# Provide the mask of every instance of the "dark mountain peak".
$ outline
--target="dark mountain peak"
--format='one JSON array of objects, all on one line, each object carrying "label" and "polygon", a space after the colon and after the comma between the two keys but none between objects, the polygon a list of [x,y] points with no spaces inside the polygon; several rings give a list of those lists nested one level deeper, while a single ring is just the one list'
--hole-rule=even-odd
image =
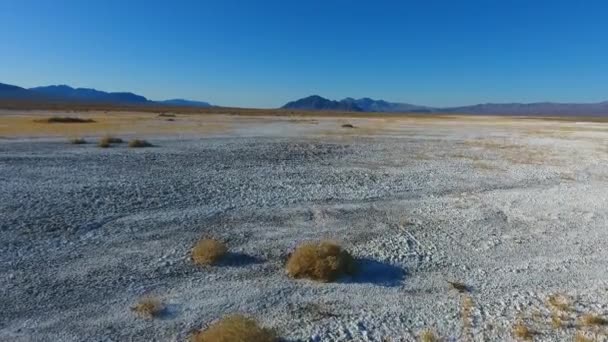
[{"label": "dark mountain peak", "polygon": [[357,112],[362,111],[354,102],[329,100],[318,95],[312,95],[307,97],[294,101],[288,103],[281,108],[288,109],[316,110],[342,111],[353,111]]}]

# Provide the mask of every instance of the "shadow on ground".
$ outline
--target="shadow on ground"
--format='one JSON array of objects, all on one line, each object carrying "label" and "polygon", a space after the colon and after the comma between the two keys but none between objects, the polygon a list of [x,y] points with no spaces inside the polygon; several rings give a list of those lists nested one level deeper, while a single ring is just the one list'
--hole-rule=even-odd
[{"label": "shadow on ground", "polygon": [[218,264],[218,266],[223,266],[234,267],[245,266],[262,263],[266,260],[261,258],[243,253],[235,252],[228,252],[222,259]]},{"label": "shadow on ground", "polygon": [[357,261],[358,269],[355,275],[346,280],[345,283],[352,283],[371,284],[380,286],[391,287],[400,286],[406,276],[406,272],[403,268],[393,265],[366,258],[359,258]]}]

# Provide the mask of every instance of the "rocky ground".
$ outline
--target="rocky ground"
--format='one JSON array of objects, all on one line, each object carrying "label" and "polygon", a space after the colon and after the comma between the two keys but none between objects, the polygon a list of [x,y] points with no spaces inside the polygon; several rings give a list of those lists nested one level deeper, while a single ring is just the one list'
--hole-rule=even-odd
[{"label": "rocky ground", "polygon": [[[358,118],[353,129],[341,128],[342,120],[312,123],[255,125],[213,135],[147,137],[156,147],[129,150],[124,144],[103,150],[94,144],[70,145],[63,139],[17,137],[0,141],[0,341],[184,341],[192,330],[202,328],[225,314],[242,312],[275,329],[287,341],[415,341],[424,329],[430,329],[447,341],[514,341],[513,326],[518,323],[528,326],[538,341],[570,341],[577,332],[606,341],[607,326],[581,326],[580,316],[590,313],[608,318],[608,125],[564,122],[536,123],[498,119],[480,124],[456,120],[428,122],[406,121],[378,127]],[[301,241],[336,240],[357,257],[360,268],[358,275],[327,284],[287,278],[283,267],[287,254]],[[219,267],[195,267],[189,259],[189,249],[203,235],[225,240],[232,253]],[[159,319],[141,319],[129,309],[143,295],[158,296],[169,306]],[[569,303],[567,308],[556,308],[547,301],[550,296],[558,294]],[[450,287],[449,281],[464,283],[467,288],[463,294]],[[563,324],[555,324],[556,314]]]}]

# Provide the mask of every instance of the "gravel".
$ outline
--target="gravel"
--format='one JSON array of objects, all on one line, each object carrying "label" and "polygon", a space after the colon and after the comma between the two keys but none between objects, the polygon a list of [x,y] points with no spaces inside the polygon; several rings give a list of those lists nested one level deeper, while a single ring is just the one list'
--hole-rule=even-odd
[{"label": "gravel", "polygon": [[[553,328],[550,323],[551,308],[545,301],[550,294],[562,293],[571,298],[575,310],[568,313],[572,322],[584,312],[608,315],[608,224],[608,152],[606,131],[568,136],[530,136],[489,125],[474,131],[465,126],[449,126],[433,131],[368,135],[237,134],[230,136],[148,139],[155,147],[134,150],[123,146],[101,149],[93,144],[71,145],[56,139],[14,139],[0,141],[0,308],[0,341],[184,341],[192,329],[200,329],[227,313],[242,312],[277,330],[287,341],[412,341],[427,327],[448,340],[504,341],[512,339],[511,328],[520,319],[537,331],[536,340],[570,340],[576,327]],[[360,273],[328,285],[287,278],[283,266],[288,254],[300,241],[337,240],[358,258]],[[213,236],[226,242],[232,253],[220,266],[196,268],[189,259],[189,249],[200,236]],[[168,305],[164,315],[149,321],[134,315],[129,308],[143,295],[156,295]],[[471,326],[463,328],[462,303],[464,296],[472,297]],[[450,289],[448,281],[460,281],[471,289],[467,295]],[[474,143],[481,138],[503,146]],[[506,148],[505,139],[517,145]]]}]

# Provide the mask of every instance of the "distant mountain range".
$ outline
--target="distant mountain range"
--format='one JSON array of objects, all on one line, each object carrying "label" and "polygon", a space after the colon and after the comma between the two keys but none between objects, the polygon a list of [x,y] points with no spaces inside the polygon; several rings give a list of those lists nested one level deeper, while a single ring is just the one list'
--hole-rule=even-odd
[{"label": "distant mountain range", "polygon": [[107,92],[94,89],[84,88],[75,88],[65,85],[55,85],[31,88],[27,89],[12,85],[0,83],[0,100],[11,100],[41,102],[49,101],[54,102],[71,102],[92,103],[134,105],[153,105],[157,104],[173,106],[202,107],[211,107],[210,103],[199,101],[193,101],[181,99],[175,99],[163,101],[156,101],[148,100],[146,97],[129,92]]},{"label": "distant mountain range", "polygon": [[443,107],[443,108],[391,102],[366,98],[356,99],[348,98],[338,101],[329,100],[318,95],[314,95],[287,103],[282,109],[329,111],[373,112],[394,113],[449,113],[503,115],[570,115],[581,116],[586,115],[599,116],[608,116],[608,101],[597,103],[580,104],[576,103],[555,103],[551,102],[525,103],[511,103],[499,104],[491,103],[457,107]]}]

